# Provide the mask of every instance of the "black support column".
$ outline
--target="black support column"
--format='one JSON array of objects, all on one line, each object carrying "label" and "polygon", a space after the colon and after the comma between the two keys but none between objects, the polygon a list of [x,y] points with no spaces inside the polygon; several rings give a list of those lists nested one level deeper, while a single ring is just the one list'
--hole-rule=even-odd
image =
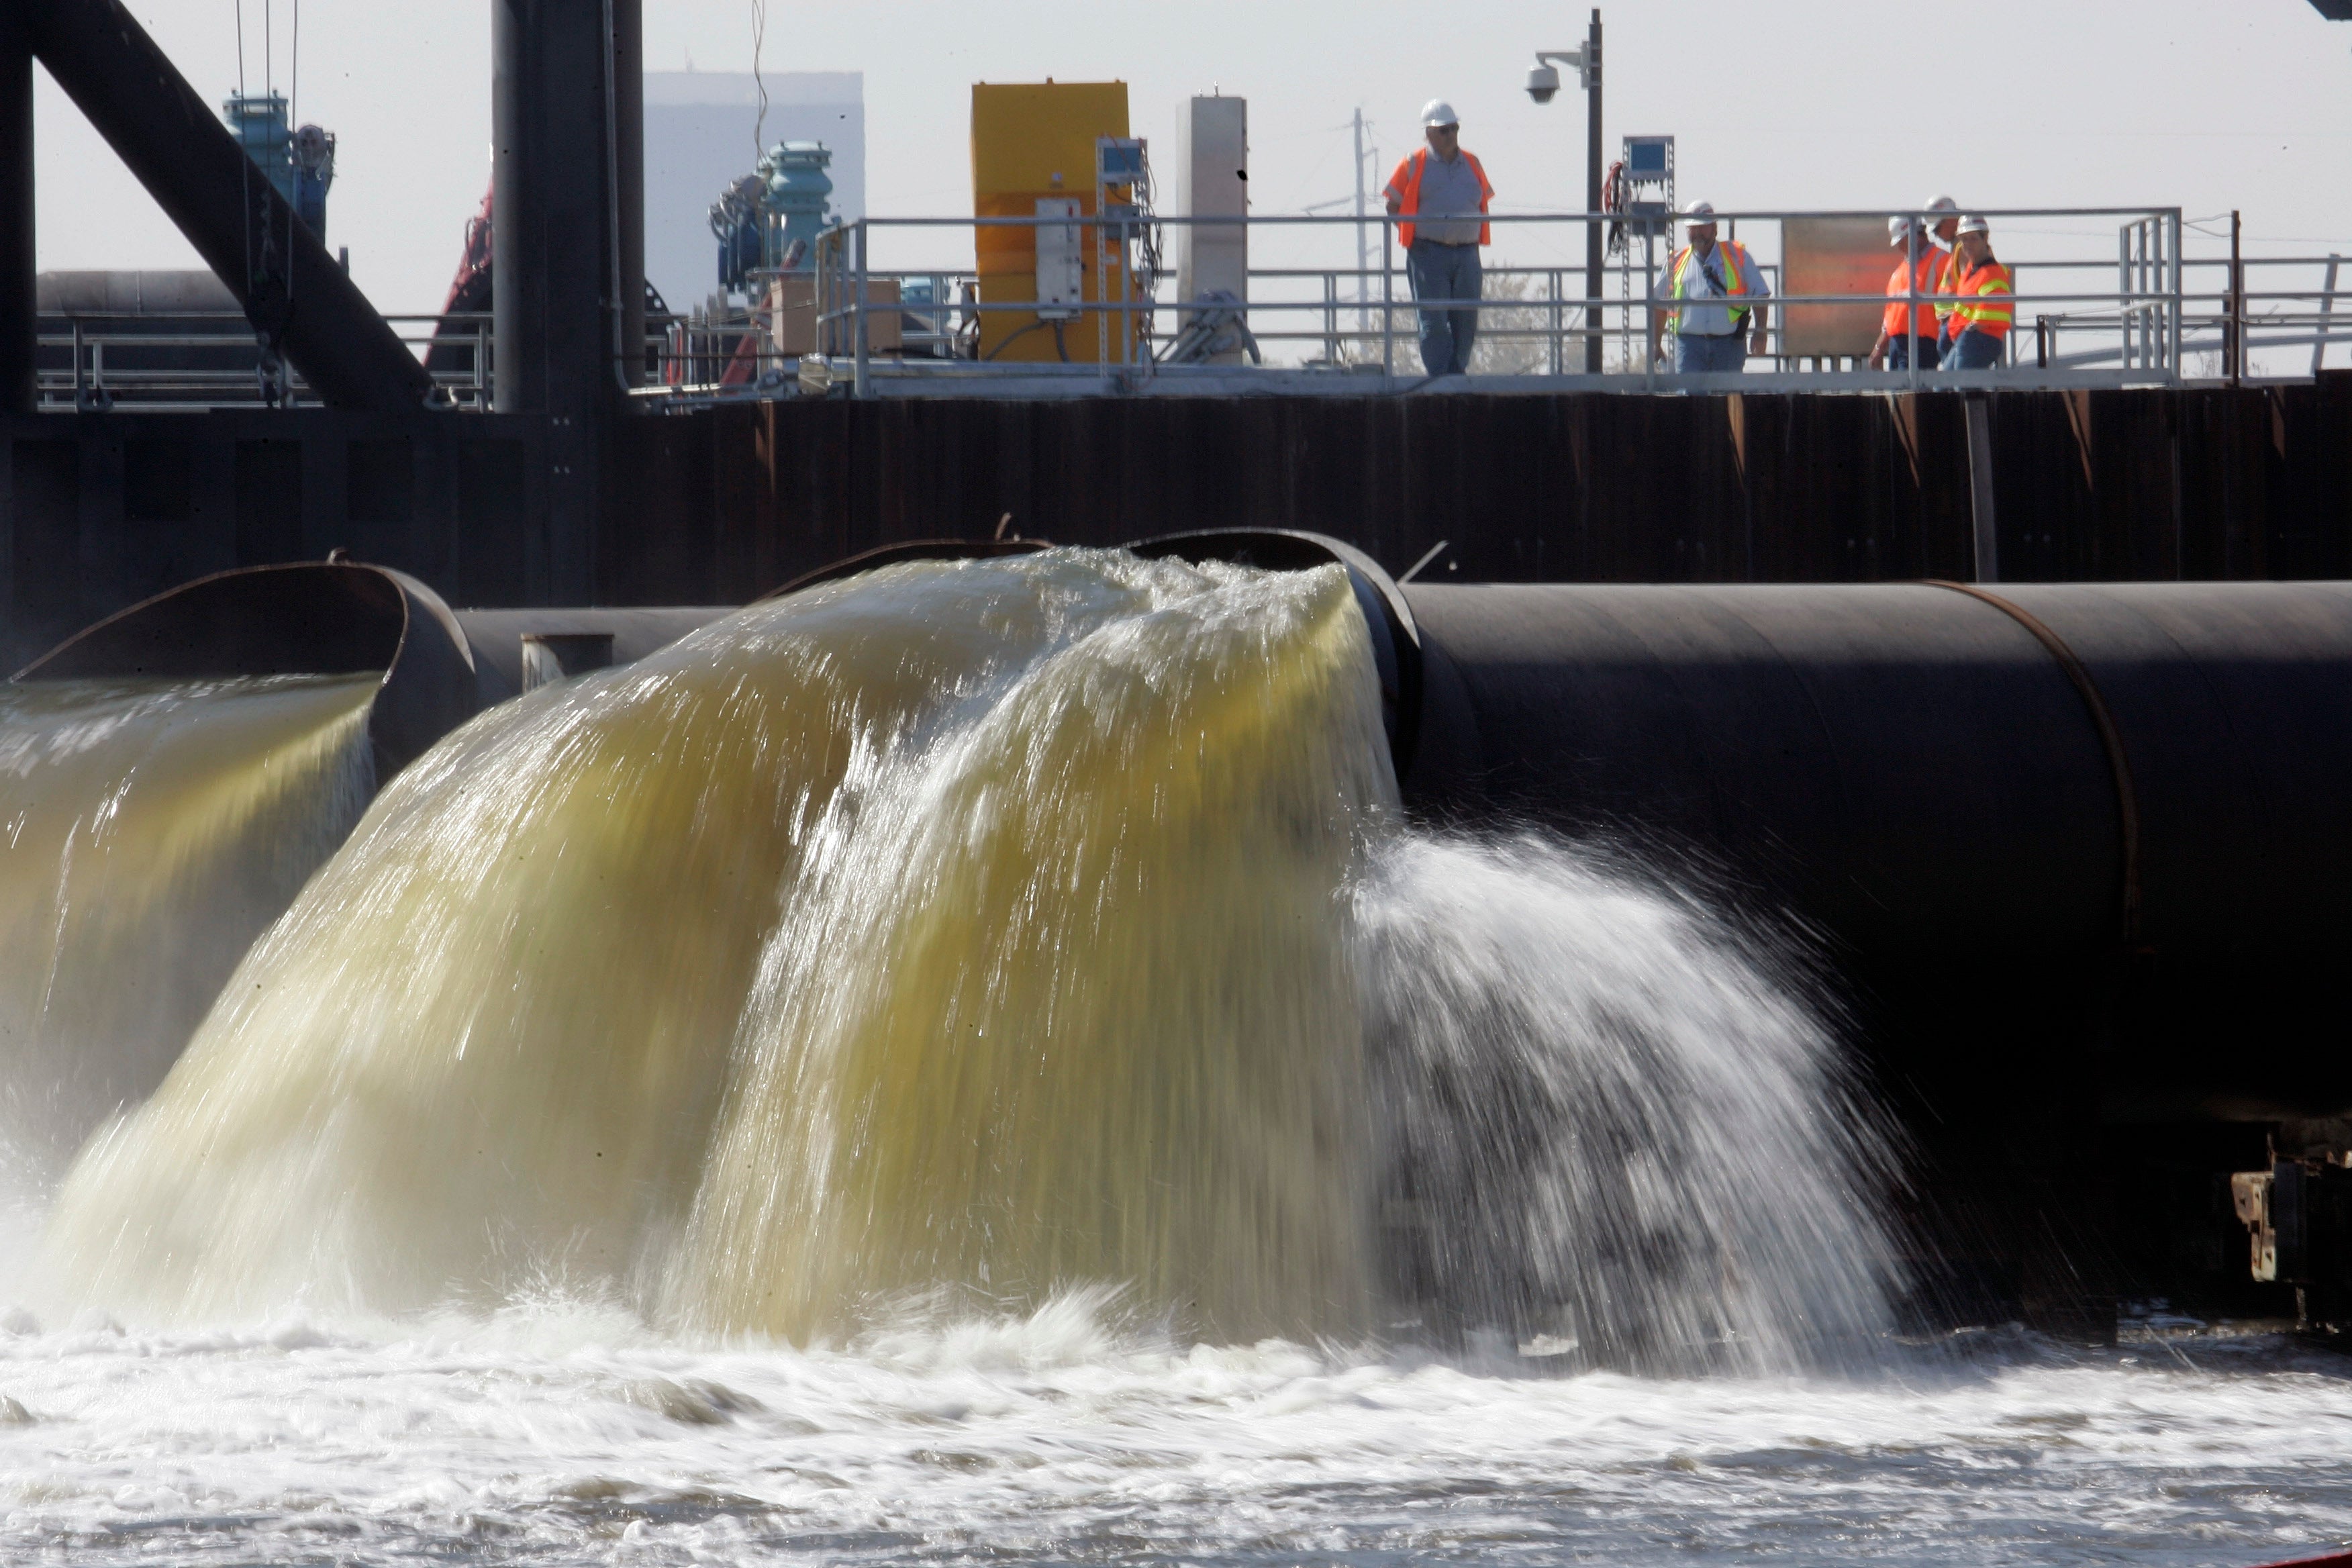
[{"label": "black support column", "polygon": [[31,412],[36,401],[37,277],[32,53],[13,6],[0,9],[0,414]]},{"label": "black support column", "polygon": [[541,590],[558,603],[588,603],[593,592],[604,428],[619,413],[620,391],[614,363],[621,247],[616,196],[619,127],[610,117],[615,61],[609,0],[493,0],[494,400],[499,412],[545,416],[548,423],[541,485],[547,506],[547,573]]},{"label": "black support column", "polygon": [[618,230],[618,280],[624,380],[631,386],[644,381],[644,345],[646,339],[644,238],[644,132],[642,0],[610,0],[615,89],[614,110]]}]

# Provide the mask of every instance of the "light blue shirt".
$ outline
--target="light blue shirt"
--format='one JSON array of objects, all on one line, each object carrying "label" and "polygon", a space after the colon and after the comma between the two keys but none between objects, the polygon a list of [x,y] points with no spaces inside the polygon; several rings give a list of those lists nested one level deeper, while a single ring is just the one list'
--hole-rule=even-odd
[{"label": "light blue shirt", "polygon": [[[1741,289],[1735,297],[1725,289],[1721,247],[1717,243],[1704,258],[1695,255],[1685,277],[1685,301],[1678,306],[1679,332],[1686,336],[1727,337],[1736,331],[1728,307],[1700,305],[1691,302],[1705,299],[1732,297],[1760,300],[1770,297],[1760,266],[1754,264],[1752,254]],[[1673,263],[1671,257],[1655,279],[1654,290],[1661,301],[1667,299],[1672,283]]]}]

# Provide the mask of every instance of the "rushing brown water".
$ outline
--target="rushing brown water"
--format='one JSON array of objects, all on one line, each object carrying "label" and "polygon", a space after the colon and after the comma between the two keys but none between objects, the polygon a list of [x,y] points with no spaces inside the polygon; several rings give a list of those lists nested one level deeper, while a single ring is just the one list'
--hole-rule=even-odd
[{"label": "rushing brown water", "polygon": [[1034,1304],[1068,1283],[1115,1279],[1202,1332],[1360,1331],[1368,1323],[1366,1090],[1342,888],[1391,807],[1365,632],[1339,573],[1276,575],[1068,551],[1026,562],[900,567],[742,613],[631,668],[541,692],[481,718],[409,768],[239,973],[162,1091],[84,1154],[48,1226],[60,1273],[92,1300],[177,1319],[251,1312],[298,1295],[379,1310],[546,1286],[618,1291],[663,1321],[804,1337],[849,1330],[901,1293],[961,1289]]},{"label": "rushing brown water", "polygon": [[0,1131],[21,1158],[51,1173],[101,1119],[155,1089],[252,941],[277,918],[357,819],[373,784],[364,722],[377,677],[270,678],[189,682],[69,681],[0,683]]}]

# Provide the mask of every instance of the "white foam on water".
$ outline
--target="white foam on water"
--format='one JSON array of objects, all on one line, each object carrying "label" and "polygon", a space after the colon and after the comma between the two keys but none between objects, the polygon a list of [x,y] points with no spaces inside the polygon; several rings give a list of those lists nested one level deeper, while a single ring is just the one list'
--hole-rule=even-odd
[{"label": "white foam on water", "polygon": [[30,1425],[0,1425],[0,1562],[614,1562],[1590,1563],[2217,1563],[2260,1562],[2352,1533],[2352,1427],[2341,1361],[2262,1339],[2075,1352],[2021,1337],[1971,1356],[1927,1352],[1864,1378],[1541,1378],[1410,1353],[1273,1342],[1226,1347],[1178,1343],[1123,1322],[1115,1302],[1077,1294],[1020,1319],[905,1321],[830,1349],[698,1342],[647,1332],[627,1311],[556,1303],[390,1323],[328,1323],[294,1316],[246,1331],[137,1334],[97,1318],[47,1332],[0,1333],[0,1394],[23,1405]]}]

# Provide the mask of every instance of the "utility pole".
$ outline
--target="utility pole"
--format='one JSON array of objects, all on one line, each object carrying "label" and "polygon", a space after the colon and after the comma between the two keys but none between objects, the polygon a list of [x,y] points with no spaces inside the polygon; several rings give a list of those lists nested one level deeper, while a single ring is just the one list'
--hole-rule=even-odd
[{"label": "utility pole", "polygon": [[1527,90],[1537,104],[1549,103],[1563,85],[1558,66],[1565,65],[1576,70],[1588,101],[1587,168],[1587,242],[1586,276],[1587,309],[1585,373],[1600,374],[1602,351],[1601,311],[1603,249],[1603,225],[1599,216],[1602,200],[1601,16],[1598,7],[1591,10],[1587,42],[1581,49],[1538,51],[1535,67],[1527,75]]},{"label": "utility pole", "polygon": [[1369,332],[1367,273],[1369,269],[1368,197],[1365,174],[1366,153],[1363,114],[1358,105],[1353,117],[1357,268],[1358,332],[1360,337]]},{"label": "utility pole", "polygon": [[[1591,10],[1586,50],[1588,91],[1587,213],[1598,215],[1602,202],[1602,23],[1598,6]],[[1598,375],[1602,368],[1601,299],[1602,295],[1603,228],[1597,217],[1589,217],[1587,226],[1586,278],[1588,304],[1585,363],[1586,374]]]}]

